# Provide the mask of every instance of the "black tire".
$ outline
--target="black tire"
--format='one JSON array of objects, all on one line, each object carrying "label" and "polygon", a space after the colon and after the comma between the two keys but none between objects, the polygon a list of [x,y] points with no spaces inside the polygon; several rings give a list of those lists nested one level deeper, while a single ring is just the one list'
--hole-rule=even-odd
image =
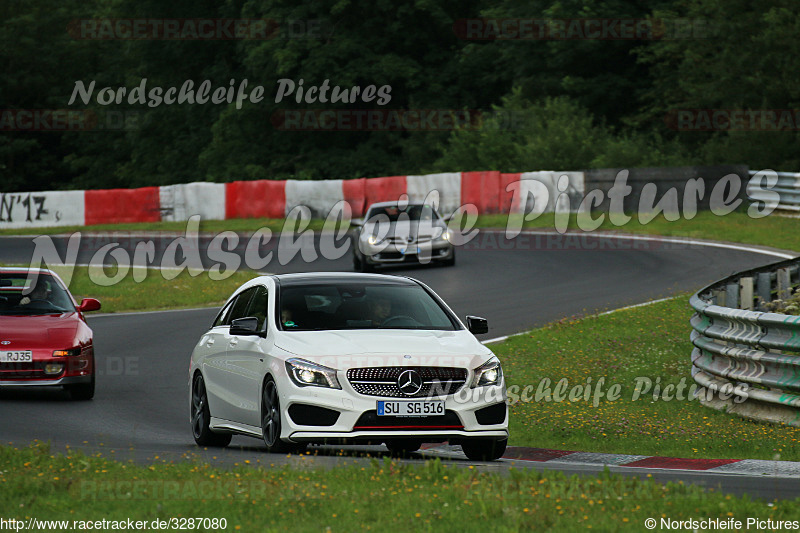
[{"label": "black tire", "polygon": [[399,439],[397,440],[387,441],[385,444],[393,456],[403,457],[419,450],[421,446],[422,442],[406,439]]},{"label": "black tire", "polygon": [[226,447],[231,441],[233,435],[225,433],[214,433],[210,428],[210,413],[206,389],[202,375],[198,373],[193,380],[192,391],[191,416],[192,433],[195,441],[199,446],[208,447]]},{"label": "black tire", "polygon": [[456,260],[455,249],[453,249],[451,257],[442,263],[446,266],[455,266],[456,262]]},{"label": "black tire", "polygon": [[484,439],[476,438],[462,441],[461,445],[463,451],[467,458],[473,461],[493,461],[502,457],[506,450],[507,444],[507,439]]},{"label": "black tire", "polygon": [[267,449],[271,453],[287,453],[298,448],[285,442],[280,439],[282,425],[281,420],[281,412],[277,387],[273,378],[269,376],[265,382],[262,394],[262,436]]},{"label": "black tire", "polygon": [[70,394],[72,400],[77,401],[87,401],[92,400],[95,394],[95,387],[96,383],[95,374],[93,373],[89,384],[83,384],[67,385],[63,388]]}]

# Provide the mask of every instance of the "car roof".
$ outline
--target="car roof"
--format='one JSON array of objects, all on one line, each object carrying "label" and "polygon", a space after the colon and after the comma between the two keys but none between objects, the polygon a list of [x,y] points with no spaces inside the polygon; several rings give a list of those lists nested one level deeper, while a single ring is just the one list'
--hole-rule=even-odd
[{"label": "car roof", "polygon": [[0,267],[0,274],[26,274],[30,272],[35,272],[41,274],[53,274],[52,270],[40,268],[13,267]]},{"label": "car roof", "polygon": [[411,278],[379,274],[365,274],[345,272],[310,272],[306,273],[279,274],[271,276],[282,286],[289,286],[314,285],[330,283],[354,283],[366,285],[384,285],[413,286],[417,285],[416,281]]},{"label": "car roof", "polygon": [[[379,202],[375,203],[369,205],[368,209],[371,209],[375,207],[397,207],[400,203],[397,201],[387,201],[383,202]],[[423,202],[407,202],[407,207],[416,206],[426,206],[433,207],[428,204]]]}]

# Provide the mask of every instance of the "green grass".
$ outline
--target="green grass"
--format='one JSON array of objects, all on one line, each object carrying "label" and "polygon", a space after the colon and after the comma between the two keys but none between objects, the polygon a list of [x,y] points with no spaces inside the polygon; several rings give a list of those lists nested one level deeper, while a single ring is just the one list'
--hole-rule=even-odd
[{"label": "green grass", "polygon": [[[120,312],[219,306],[243,283],[257,276],[256,272],[239,270],[225,280],[212,280],[207,273],[201,273],[194,278],[185,270],[172,280],[166,280],[158,269],[138,269],[138,274],[146,276],[143,281],[137,283],[131,271],[119,282],[111,286],[104,286],[97,283],[105,276],[98,276],[97,268],[75,267],[72,278],[69,283],[70,291],[78,301],[85,297],[99,298],[102,305],[102,312]],[[55,271],[62,275],[68,269],[56,266]],[[115,269],[110,269],[106,272],[109,277],[115,275]]]},{"label": "green grass", "polygon": [[[744,211],[736,211],[725,216],[717,216],[709,211],[701,211],[691,220],[681,219],[670,222],[660,215],[647,224],[641,224],[635,216],[626,225],[614,226],[607,215],[597,231],[616,231],[628,233],[675,236],[763,245],[792,250],[800,249],[796,233],[800,223],[798,219],[772,215],[759,219],[751,219]],[[0,230],[0,235],[30,234],[31,235],[104,231],[143,232],[158,231],[183,233],[187,227],[185,222],[148,223],[31,229]],[[275,233],[280,233],[284,225],[284,219],[235,219],[222,221],[206,220],[201,222],[199,231],[213,233],[227,230],[250,234],[260,228],[268,228]],[[524,228],[555,229],[555,216],[551,213],[546,213],[530,221],[522,221],[520,215],[512,215]],[[477,227],[486,228],[506,228],[509,215],[485,215],[478,218]],[[312,220],[308,228],[318,231],[326,227],[323,220]],[[571,215],[568,227],[573,230],[579,230],[575,216]],[[328,229],[335,227],[329,224]]]},{"label": "green grass", "polygon": [[[669,384],[678,385],[683,380],[687,387],[694,383],[691,377],[690,309],[687,295],[666,301],[602,316],[564,320],[490,346],[503,363],[510,390],[520,394],[529,385],[529,402],[520,401],[510,408],[511,445],[598,452],[705,458],[734,458],[800,460],[800,428],[755,422],[704,407],[696,400],[666,400],[654,393],[655,383],[660,379],[661,391]],[[576,401],[536,400],[535,391],[546,377],[551,380],[551,392],[561,378],[568,381],[568,391],[591,380],[593,394],[600,379],[605,379],[604,391],[617,383],[620,388],[619,398],[613,401],[603,396],[595,407],[593,395],[588,401],[582,396]],[[637,380],[640,376],[652,380],[653,389],[633,400]]]},{"label": "green grass", "polygon": [[514,470],[505,475],[486,473],[433,460],[421,465],[404,464],[386,459],[363,466],[354,464],[328,470],[311,468],[313,457],[302,458],[298,467],[240,465],[232,470],[220,470],[206,463],[192,462],[139,466],[76,453],[52,455],[45,444],[22,449],[0,448],[0,518],[55,520],[165,520],[182,517],[225,518],[229,532],[296,531],[577,531],[643,531],[646,518],[681,520],[711,518],[800,520],[800,500],[771,503],[728,496],[679,483],[663,484],[605,474],[580,478],[553,472],[542,473]]}]

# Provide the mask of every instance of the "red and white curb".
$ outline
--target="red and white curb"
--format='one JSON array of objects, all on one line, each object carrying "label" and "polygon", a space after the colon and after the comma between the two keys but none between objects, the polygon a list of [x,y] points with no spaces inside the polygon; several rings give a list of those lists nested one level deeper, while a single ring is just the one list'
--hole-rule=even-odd
[{"label": "red and white curb", "polygon": [[[521,447],[509,447],[502,459],[513,461],[555,464],[586,465],[655,469],[702,471],[718,473],[774,476],[787,477],[800,477],[800,462],[741,459],[717,459],[683,458],[619,454],[596,453]],[[423,446],[424,455],[446,458],[464,457],[459,446],[434,444]]]}]

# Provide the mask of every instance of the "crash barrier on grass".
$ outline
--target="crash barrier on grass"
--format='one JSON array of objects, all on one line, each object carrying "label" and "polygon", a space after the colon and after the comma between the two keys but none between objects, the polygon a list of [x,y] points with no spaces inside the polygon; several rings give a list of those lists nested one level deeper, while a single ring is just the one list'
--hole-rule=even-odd
[{"label": "crash barrier on grass", "polygon": [[[643,200],[645,205],[649,205],[652,198],[656,199],[665,212],[678,213],[686,213],[689,206],[695,206],[699,210],[708,210],[713,198],[717,195],[717,204],[723,196],[731,199],[746,199],[746,185],[749,180],[748,167],[743,165],[719,165],[714,166],[657,167],[641,168],[631,168],[627,177],[627,184],[630,188],[630,193],[623,198],[622,205],[623,210],[628,213],[639,213]],[[593,208],[608,212],[614,210],[610,192],[616,181],[620,171],[625,169],[616,168],[587,170],[585,174],[585,186],[587,196],[592,191],[599,191],[601,201]]]},{"label": "crash barrier on grass", "polygon": [[[748,196],[751,200],[755,200],[765,202],[768,207],[780,210],[792,212],[800,212],[800,173],[782,172],[775,172],[777,179],[775,186],[771,188],[771,191],[766,191],[762,188],[752,187],[748,187]],[[757,176],[761,171],[749,171],[749,176]]]},{"label": "crash barrier on grass", "polygon": [[800,284],[800,257],[764,267],[739,273],[712,284],[693,295],[689,302],[696,312],[692,318],[692,376],[699,386],[698,395],[701,402],[715,409],[724,410],[748,418],[791,425],[800,427],[800,316],[792,316],[768,311],[768,303],[790,298],[793,288]]},{"label": "crash barrier on grass", "polygon": [[361,217],[370,204],[380,201],[396,201],[404,194],[412,202],[425,200],[431,192],[437,191],[440,211],[447,215],[461,206],[473,206],[479,214],[506,213],[576,212],[582,209],[609,210],[620,207],[612,204],[610,193],[622,174],[630,193],[625,196],[621,207],[628,212],[636,212],[644,204],[667,212],[683,210],[688,198],[697,209],[707,209],[713,194],[736,198],[744,195],[742,183],[749,178],[747,167],[729,166],[620,169],[599,169],[583,171],[546,171],[511,173],[495,171],[461,172],[339,180],[257,180],[222,183],[200,182],[133,189],[28,193],[0,193],[0,228],[67,226],[137,222],[184,221],[197,214],[208,220],[243,218],[282,218],[298,206],[304,206],[313,217],[325,217],[337,203],[344,201],[349,205],[353,217]]},{"label": "crash barrier on grass", "polygon": [[440,213],[448,214],[467,204],[473,205],[478,213],[519,213],[537,202],[545,207],[541,211],[576,210],[584,194],[584,171],[544,171],[508,174],[497,171],[461,172],[338,180],[254,180],[223,183],[200,182],[133,189],[122,189],[28,193],[0,193],[0,229],[53,226],[75,226],[137,222],[182,221],[199,214],[205,221],[244,218],[281,218],[302,205],[313,218],[325,218],[336,204],[344,201],[349,205],[352,217],[362,217],[370,204],[382,201],[396,201],[406,194],[410,202],[425,201],[433,191],[437,192]]}]

